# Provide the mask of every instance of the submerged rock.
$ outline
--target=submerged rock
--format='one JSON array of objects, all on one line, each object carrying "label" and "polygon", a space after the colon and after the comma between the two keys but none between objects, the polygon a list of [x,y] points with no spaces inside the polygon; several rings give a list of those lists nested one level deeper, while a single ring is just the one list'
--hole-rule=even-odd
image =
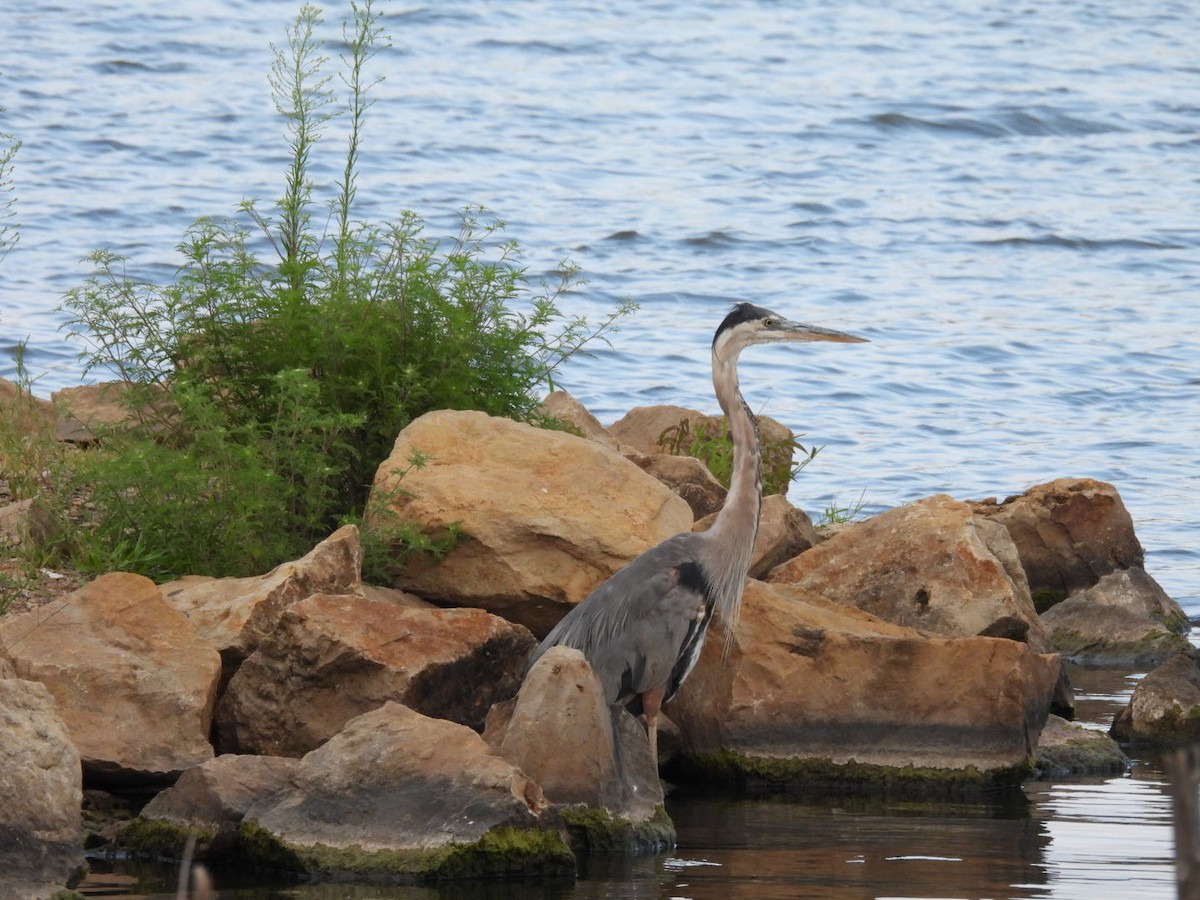
[{"label": "submerged rock", "polygon": [[574,876],[575,860],[539,787],[515,766],[491,754],[483,739],[464,726],[423,716],[399,704],[390,702],[351,721],[340,733],[299,761],[289,787],[250,808],[240,829],[242,853],[257,863],[326,878],[409,881],[478,876]]}]

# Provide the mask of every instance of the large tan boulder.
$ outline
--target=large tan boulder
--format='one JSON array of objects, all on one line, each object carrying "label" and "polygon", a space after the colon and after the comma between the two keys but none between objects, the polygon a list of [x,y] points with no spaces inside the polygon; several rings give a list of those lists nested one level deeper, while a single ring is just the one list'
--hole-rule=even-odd
[{"label": "large tan boulder", "polygon": [[104,430],[130,421],[134,418],[128,405],[129,385],[125,382],[108,382],[64,388],[51,394],[51,400],[57,416],[57,436],[59,440],[86,445],[95,443]]},{"label": "large tan boulder", "polygon": [[125,573],[105,574],[56,603],[5,619],[0,625],[0,640],[19,677],[43,683],[50,691],[82,760],[85,773],[96,780],[120,782],[148,778],[168,779],[214,755],[208,740],[221,670],[220,656],[199,635],[188,619],[165,601],[154,583],[143,576]]},{"label": "large tan boulder", "polygon": [[[936,495],[884,513],[845,529],[773,570],[768,577],[772,583],[787,584],[869,612],[888,621],[947,637],[967,637],[987,632],[1026,638],[1036,650],[1050,651],[1051,644],[1034,609],[1015,548],[1005,529],[987,518],[975,515],[971,506],[945,495]],[[1004,623],[1002,631],[996,632],[997,623]]]},{"label": "large tan boulder", "polygon": [[218,746],[224,752],[301,756],[333,736],[351,719],[393,699],[427,715],[451,720],[481,730],[490,705],[515,695],[534,640],[526,629],[479,609],[410,608],[348,595],[316,594],[292,605],[283,614],[278,626],[235,673],[220,701],[216,718]]},{"label": "large tan boulder", "polygon": [[1014,541],[1032,593],[1049,601],[1063,598],[1094,585],[1103,576],[1115,570],[1144,566],[1144,552],[1134,532],[1132,519],[1113,485],[1091,478],[1057,480],[1033,487],[1020,495],[1010,497],[998,504],[993,500],[973,504],[976,513],[1003,524]]},{"label": "large tan boulder", "polygon": [[977,784],[1019,779],[1028,767],[1059,678],[1060,657],[1036,653],[1026,644],[1005,639],[924,637],[917,632],[791,588],[752,581],[748,584],[740,625],[727,658],[722,641],[710,638],[692,675],[666,710],[682,730],[685,760],[710,776],[728,779],[885,781],[920,778]]},{"label": "large tan boulder", "polygon": [[286,609],[295,602],[316,593],[353,593],[360,588],[362,550],[357,526],[345,525],[300,559],[282,564],[263,576],[219,578],[189,576],[161,585],[160,591],[168,603],[187,617],[205,642],[220,651],[229,675],[272,632]]},{"label": "large tan boulder", "polygon": [[566,391],[557,390],[550,393],[539,406],[539,411],[547,417],[562,423],[567,429],[576,431],[583,437],[600,443],[612,449],[618,449],[618,443],[597,419],[575,398]]},{"label": "large tan boulder", "polygon": [[390,702],[349,722],[341,732],[300,760],[289,788],[251,807],[242,825],[245,852],[254,860],[324,878],[345,877],[352,872],[357,879],[417,880],[496,875],[574,875],[574,858],[547,812],[548,805],[538,786],[516,767],[491,753],[483,738],[464,726],[424,716],[400,704]]},{"label": "large tan boulder", "polygon": [[[564,433],[545,430],[474,411],[437,411],[421,416],[400,433],[390,458],[378,469],[368,506],[368,523],[381,529],[404,522],[437,536],[453,525],[460,530],[460,538],[442,560],[415,558],[395,569],[395,585],[443,605],[482,607],[544,635],[571,607],[615,571],[652,545],[691,527],[693,519],[687,503],[622,456],[594,442]],[[430,458],[423,468],[410,467],[415,451]]]},{"label": "large tan boulder", "polygon": [[0,678],[0,807],[0,896],[17,900],[39,900],[53,896],[78,880],[85,870],[81,819],[82,783],[80,759],[49,691],[42,684],[13,678]]}]

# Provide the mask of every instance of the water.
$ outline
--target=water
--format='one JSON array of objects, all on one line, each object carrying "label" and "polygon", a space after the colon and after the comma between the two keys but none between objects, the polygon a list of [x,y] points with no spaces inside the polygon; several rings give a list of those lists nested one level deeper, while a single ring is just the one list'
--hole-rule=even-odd
[{"label": "water", "polygon": [[[1200,614],[1196,451],[1200,307],[1198,303],[1200,22],[1191,3],[867,3],[449,2],[385,6],[395,46],[375,60],[383,82],[368,121],[359,213],[376,221],[410,207],[447,234],[460,207],[481,202],[507,221],[535,276],[569,256],[590,279],[570,310],[598,315],[626,296],[643,306],[607,349],[569,365],[560,382],[606,422],[638,404],[666,402],[712,410],[706,353],[713,326],[732,301],[751,298],[795,317],[865,334],[871,345],[758,349],[747,356],[742,378],[752,404],[825,448],[790,494],[813,515],[862,500],[868,514],[940,491],[964,498],[1006,495],[1059,476],[1092,476],[1117,484],[1147,550],[1147,570],[1193,615]],[[198,216],[230,214],[242,198],[280,195],[285,149],[266,83],[271,51],[299,4],[266,0],[65,4],[0,1],[0,127],[24,140],[14,176],[23,240],[0,265],[0,376],[13,374],[5,349],[26,336],[42,393],[80,382],[81,371],[54,307],[87,273],[78,258],[101,245],[131,255],[134,274],[169,280],[184,228]],[[1102,786],[1029,788],[1029,811],[1012,819],[1046,845],[1039,861],[997,874],[1012,896],[1113,897],[1166,892],[1163,793],[1152,768]],[[980,815],[885,818],[878,866],[839,844],[847,860],[823,871],[853,895],[857,871],[897,879],[897,893],[943,895],[963,865],[899,846],[906,831],[971,833]],[[745,875],[744,868],[654,862],[664,881],[611,880],[613,896],[708,891],[665,886],[671,881],[761,897],[769,887]],[[829,835],[829,810],[747,802],[731,837],[776,828],[799,857],[802,825]],[[334,135],[316,158],[322,179],[341,163]],[[797,868],[782,867],[774,891],[797,897]],[[981,882],[959,892],[1006,894]]]}]

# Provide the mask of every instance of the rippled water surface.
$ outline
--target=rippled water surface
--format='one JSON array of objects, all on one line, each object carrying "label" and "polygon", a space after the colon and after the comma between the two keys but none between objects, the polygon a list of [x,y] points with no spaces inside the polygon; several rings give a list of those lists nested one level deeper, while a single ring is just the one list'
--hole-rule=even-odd
[{"label": "rippled water surface", "polygon": [[[506,220],[535,276],[569,256],[591,281],[572,301],[573,310],[598,315],[626,296],[642,305],[608,349],[570,364],[561,382],[606,422],[637,404],[667,402],[711,410],[707,352],[712,329],[731,301],[751,298],[795,317],[863,333],[872,344],[759,349],[748,356],[742,378],[752,404],[826,448],[791,492],[812,515],[862,500],[868,513],[940,491],[959,497],[1003,496],[1059,476],[1092,476],[1116,483],[1134,517],[1152,575],[1193,614],[1200,613],[1196,448],[1200,305],[1197,301],[1200,192],[1200,18],[1191,4],[844,2],[446,3],[384,5],[395,46],[375,60],[383,81],[368,121],[359,213],[376,221],[411,208],[447,234],[461,206],[482,203]],[[14,175],[22,242],[0,265],[0,352],[27,336],[43,394],[82,377],[53,307],[86,274],[78,258],[102,245],[129,255],[134,274],[168,280],[185,227],[200,215],[228,215],[243,197],[278,197],[286,153],[266,82],[271,51],[299,4],[267,0],[64,4],[34,0],[3,8],[0,48],[0,127],[24,140]],[[814,896],[895,880],[897,896],[951,896],[963,866],[954,853],[900,840],[909,830],[970,835],[984,821],[1006,823],[994,879],[961,893],[1091,897],[1168,895],[1162,793],[1152,774],[1105,785],[1033,788],[1029,811],[893,816],[747,801],[734,807],[736,835],[780,835],[778,859],[755,858],[754,875],[737,868],[706,825],[678,863],[658,859],[653,890],[634,878],[621,896],[796,896],[809,871],[831,879]],[[315,159],[322,179],[341,166],[334,135]],[[1040,862],[1011,863],[1017,848],[1042,847]]]}]

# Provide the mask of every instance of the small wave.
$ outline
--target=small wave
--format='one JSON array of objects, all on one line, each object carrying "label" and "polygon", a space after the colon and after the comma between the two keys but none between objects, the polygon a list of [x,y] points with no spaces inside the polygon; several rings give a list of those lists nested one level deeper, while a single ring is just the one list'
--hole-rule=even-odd
[{"label": "small wave", "polygon": [[607,241],[615,241],[630,242],[640,240],[643,236],[637,230],[630,229],[617,231],[604,238]]},{"label": "small wave", "polygon": [[1107,122],[1094,121],[1070,115],[1058,110],[1046,108],[1022,109],[998,109],[987,114],[972,116],[952,115],[930,118],[899,112],[885,112],[868,117],[863,123],[873,127],[888,130],[916,130],[943,133],[954,133],[987,138],[1089,135],[1126,131],[1126,129]]},{"label": "small wave", "polygon": [[1186,249],[1183,244],[1132,238],[1102,239],[1074,238],[1056,234],[1048,234],[1039,236],[1013,236],[972,241],[970,243],[981,246],[1036,246],[1077,250],[1096,251],[1137,249],[1146,250],[1175,250]]}]

